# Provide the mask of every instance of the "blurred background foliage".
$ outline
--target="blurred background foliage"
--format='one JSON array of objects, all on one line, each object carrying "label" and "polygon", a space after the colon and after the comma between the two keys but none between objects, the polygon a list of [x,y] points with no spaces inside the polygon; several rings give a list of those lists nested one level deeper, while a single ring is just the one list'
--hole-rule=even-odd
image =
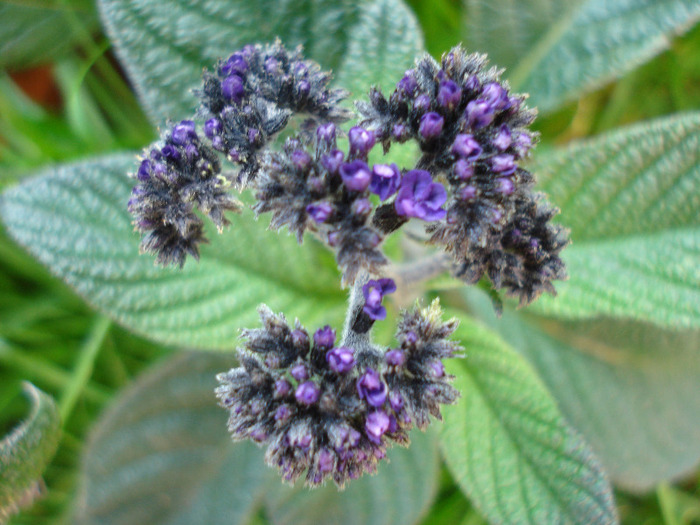
[{"label": "blurred background foliage", "polygon": [[[112,52],[109,40],[101,31],[95,7],[90,0],[33,0],[0,2],[0,190],[13,185],[38,168],[107,151],[133,150],[143,147],[157,136]],[[167,349],[126,332],[94,310],[0,231],[0,431],[4,436],[27,412],[27,403],[20,395],[22,381],[26,379],[56,398],[63,421],[63,433],[58,452],[45,474],[48,495],[13,519],[11,523],[68,523],[69,503],[74,496],[81,450],[92,423],[118,390],[131,382],[139,372],[168,353]],[[561,144],[630,123],[700,107],[700,25],[671,41],[669,49],[619,79],[537,120],[535,127],[542,134],[542,147]],[[623,523],[677,525],[700,523],[700,479],[696,475],[677,485],[660,485],[655,492],[643,497],[617,493],[617,501]],[[424,29],[427,51],[436,56],[467,38],[469,11],[459,0],[408,0]],[[442,475],[438,496],[424,524],[483,523],[445,469]]]}]

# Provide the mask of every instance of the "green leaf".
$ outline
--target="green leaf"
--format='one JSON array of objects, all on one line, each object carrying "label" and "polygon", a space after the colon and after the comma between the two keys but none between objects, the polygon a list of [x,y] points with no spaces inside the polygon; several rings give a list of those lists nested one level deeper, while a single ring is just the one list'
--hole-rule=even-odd
[{"label": "green leaf", "polygon": [[469,46],[476,50],[489,53],[495,64],[509,69],[508,76],[514,89],[530,93],[532,105],[543,111],[549,111],[576,97],[624,74],[653,57],[668,46],[669,38],[691,26],[700,16],[700,4],[695,0],[628,0],[617,2],[606,0],[575,0],[571,1],[545,0],[526,0],[515,2],[508,0],[464,0],[468,8],[467,13]]},{"label": "green leaf", "polygon": [[137,164],[131,154],[121,154],[52,169],[4,193],[0,203],[0,213],[11,235],[95,306],[134,331],[164,343],[214,349],[232,349],[241,328],[258,326],[257,306],[265,301],[272,309],[300,319],[312,329],[318,324],[340,322],[343,315],[344,295],[338,288],[338,276],[333,264],[323,264],[330,254],[310,239],[301,247],[291,236],[266,231],[266,220],[255,221],[250,210],[232,218],[232,224],[223,236],[209,230],[210,244],[202,250],[201,262],[189,261],[183,270],[157,268],[151,256],[138,254],[139,235],[133,232],[126,207],[133,181],[126,176]]},{"label": "green leaf", "polygon": [[0,6],[0,69],[24,68],[46,62],[67,52],[79,41],[81,31],[88,33],[97,26],[97,16],[91,3],[83,1],[63,2],[51,0],[39,3],[21,3],[3,2]]},{"label": "green leaf", "polygon": [[57,450],[60,436],[60,417],[55,403],[51,397],[29,383],[24,383],[24,390],[32,405],[32,409],[27,419],[17,427],[0,442],[0,522],[4,522],[13,513],[29,504],[40,495],[43,485],[42,474]]},{"label": "green leaf", "polygon": [[540,188],[549,194],[549,200],[562,208],[562,214],[554,220],[571,228],[572,245],[562,252],[571,278],[568,282],[557,284],[558,298],[544,297],[533,305],[534,311],[571,318],[587,318],[602,314],[633,318],[681,328],[700,326],[700,200],[700,113],[691,113],[626,128],[540,156],[533,170],[540,180]]},{"label": "green leaf", "polygon": [[700,399],[697,394],[697,387],[700,382],[700,331],[672,331],[633,321],[603,319],[591,321],[561,322],[533,317],[528,324],[525,315],[506,310],[501,319],[496,319],[486,298],[482,297],[476,302],[470,294],[471,303],[486,321],[530,361],[557,400],[562,411],[570,422],[584,434],[616,484],[630,491],[641,492],[653,488],[659,481],[672,479],[691,472],[700,460]]},{"label": "green leaf", "polygon": [[[285,487],[275,471],[264,464],[262,451],[250,443],[232,443],[226,431],[226,412],[217,405],[213,393],[216,374],[234,365],[231,355],[200,353],[181,353],[141,378],[123,393],[117,402],[100,421],[86,451],[76,515],[78,525],[142,523],[175,524],[249,523],[266,505],[273,523],[353,524],[366,523],[410,524],[416,522],[433,498],[438,467],[435,442],[429,434],[416,436],[410,449],[393,448],[389,454],[391,461],[379,466],[379,474],[352,481],[345,491],[339,492],[332,484],[315,490]],[[375,521],[365,521],[363,516],[376,516]]]},{"label": "green leaf", "polygon": [[450,363],[450,372],[456,376],[455,386],[463,396],[458,404],[446,408],[441,444],[445,459],[455,479],[472,501],[492,523],[526,523],[531,524],[554,523],[617,523],[611,488],[600,463],[582,437],[567,424],[549,393],[526,362],[494,333],[480,325],[462,317],[461,324],[454,336],[465,348],[466,358]]},{"label": "green leaf", "polygon": [[349,90],[355,98],[363,97],[371,85],[376,85],[386,92],[391,92],[406,70],[424,50],[422,31],[413,13],[401,3],[394,0],[376,0],[371,2],[363,9],[355,30],[350,41],[345,59],[339,68],[336,80],[339,85]]},{"label": "green leaf", "polygon": [[[245,44],[270,41],[279,36],[286,46],[304,45],[307,55],[351,82],[353,89],[359,89],[358,84],[343,72],[348,67],[358,77],[374,80],[386,74],[389,78],[411,66],[413,57],[406,57],[409,51],[420,48],[422,36],[419,32],[413,35],[412,44],[399,44],[408,40],[399,32],[403,30],[418,31],[413,16],[401,0],[300,0],[296,1],[266,0],[251,2],[244,0],[207,0],[193,4],[184,0],[153,1],[149,0],[99,0],[103,20],[120,58],[154,123],[159,124],[167,118],[176,119],[192,114],[197,102],[189,91],[200,85],[202,68],[212,68],[217,60],[225,57]],[[386,17],[370,22],[378,29],[387,29],[387,34],[367,31],[367,11]],[[392,64],[387,73],[381,69],[384,64]],[[362,86],[361,93],[370,87]]]}]

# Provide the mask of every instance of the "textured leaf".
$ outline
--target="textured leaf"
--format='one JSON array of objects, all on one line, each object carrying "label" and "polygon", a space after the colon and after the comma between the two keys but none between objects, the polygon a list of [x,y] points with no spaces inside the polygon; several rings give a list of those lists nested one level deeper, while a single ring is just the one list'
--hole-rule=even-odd
[{"label": "textured leaf", "polygon": [[394,0],[373,0],[363,9],[355,30],[350,41],[346,57],[338,70],[337,84],[349,90],[355,98],[363,97],[371,85],[377,85],[386,92],[391,92],[406,70],[424,50],[422,33],[414,14],[401,3]]},{"label": "textured leaf", "polygon": [[18,426],[0,442],[0,524],[17,510],[29,504],[40,494],[42,485],[41,475],[57,450],[60,434],[60,419],[57,407],[52,398],[29,383],[25,383],[24,390],[32,405],[32,409],[27,419]]},{"label": "textured leaf", "polygon": [[436,483],[437,457],[434,440],[428,435],[415,436],[415,444],[409,449],[390,450],[391,462],[380,465],[378,475],[354,481],[341,493],[332,484],[316,490],[284,487],[276,472],[264,464],[262,451],[250,443],[232,443],[226,431],[226,413],[218,407],[214,396],[215,374],[232,366],[230,355],[201,353],[191,354],[182,353],[143,377],[123,394],[115,406],[103,417],[91,439],[85,457],[82,483],[76,513],[78,524],[186,524],[247,523],[267,504],[273,523],[300,523],[341,524],[364,523],[362,515],[376,516],[381,520],[369,523],[414,523],[432,500]]},{"label": "textured leaf", "polygon": [[451,363],[450,372],[456,375],[455,386],[463,394],[459,404],[446,408],[441,444],[446,461],[456,480],[475,505],[493,523],[526,523],[530,524],[555,523],[617,523],[611,488],[600,463],[582,437],[567,424],[550,395],[528,364],[494,333],[472,321],[463,320],[455,336],[466,349],[466,358]]},{"label": "textured leaf", "polygon": [[469,29],[469,45],[476,50],[489,53],[495,64],[509,69],[507,74],[515,89],[530,93],[532,105],[543,111],[549,111],[587,91],[598,87],[605,82],[619,77],[652,57],[668,46],[669,37],[689,27],[700,17],[700,4],[695,0],[625,0],[612,2],[608,0],[526,0],[515,2],[508,0],[466,0]]},{"label": "textured leaf", "polygon": [[130,155],[115,155],[51,170],[6,192],[0,202],[0,212],[10,233],[55,273],[69,283],[95,306],[133,330],[161,342],[205,348],[233,348],[240,328],[258,326],[257,306],[264,301],[274,310],[298,317],[312,329],[318,324],[341,320],[344,300],[335,270],[324,264],[321,256],[331,255],[311,241],[300,247],[291,236],[265,231],[266,221],[254,221],[250,210],[232,218],[232,224],[223,236],[210,232],[211,244],[202,250],[201,262],[189,261],[183,270],[157,268],[151,256],[138,254],[139,236],[133,232],[126,206],[133,181],[125,175],[134,169],[135,159]]},{"label": "textured leaf", "polygon": [[[336,69],[338,75],[343,76],[343,69],[349,67],[361,78],[375,79],[386,73],[380,69],[383,64],[391,64],[390,75],[411,67],[413,56],[407,57],[407,51],[418,47],[423,40],[419,32],[413,37],[416,43],[399,45],[406,38],[397,31],[415,29],[415,21],[402,0],[294,0],[264,0],[253,2],[245,0],[206,0],[195,5],[184,0],[153,2],[149,0],[99,0],[102,17],[123,64],[141,96],[144,106],[157,125],[167,118],[176,119],[191,114],[197,103],[188,91],[199,86],[203,67],[209,67],[245,44],[272,40],[277,36],[288,46],[303,44],[309,57],[315,59],[325,68]],[[377,12],[391,18],[374,22],[378,28],[386,28],[389,33],[369,32],[362,25],[367,23],[367,11]],[[381,54],[383,60],[375,62],[384,43],[391,44],[386,47],[391,53]]]},{"label": "textured leaf", "polygon": [[55,58],[69,50],[79,39],[77,30],[88,30],[97,26],[97,17],[91,4],[83,1],[73,1],[70,6],[62,2],[48,0],[39,4],[3,2],[0,6],[0,68],[23,69]]},{"label": "textured leaf", "polygon": [[556,219],[572,229],[573,245],[563,251],[571,280],[557,285],[558,298],[544,297],[533,305],[536,311],[565,317],[584,318],[602,314],[634,318],[677,327],[700,327],[700,191],[700,113],[692,113],[627,128],[538,157],[534,170],[551,201],[561,207],[563,213]]},{"label": "textured leaf", "polygon": [[616,484],[633,491],[649,490],[660,481],[675,478],[691,471],[700,462],[700,399],[697,394],[700,377],[700,331],[670,331],[633,321],[617,321],[606,319],[593,321],[561,322],[534,318],[527,324],[523,316],[506,310],[501,320],[495,318],[486,298],[478,308],[488,321],[533,364],[558,402],[567,419],[584,434]]}]

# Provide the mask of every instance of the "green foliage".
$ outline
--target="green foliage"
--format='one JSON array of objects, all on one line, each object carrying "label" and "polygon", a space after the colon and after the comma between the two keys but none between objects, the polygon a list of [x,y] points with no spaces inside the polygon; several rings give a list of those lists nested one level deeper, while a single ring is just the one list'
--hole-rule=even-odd
[{"label": "green foliage", "polygon": [[470,47],[487,52],[494,63],[509,70],[507,74],[513,88],[530,94],[532,104],[544,112],[555,109],[562,104],[623,74],[646,61],[668,46],[668,37],[686,28],[700,17],[700,6],[695,0],[626,0],[622,2],[611,2],[607,0],[554,0],[498,1],[465,0],[467,7],[468,36]]},{"label": "green foliage", "polygon": [[126,174],[135,168],[133,155],[117,155],[51,170],[6,192],[0,202],[0,213],[9,231],[42,261],[97,307],[133,330],[157,341],[203,348],[231,349],[241,327],[258,325],[256,307],[264,301],[274,310],[295,315],[310,326],[341,319],[344,299],[337,287],[336,272],[321,262],[317,247],[300,248],[292,237],[266,232],[263,221],[255,222],[250,214],[234,218],[225,236],[203,250],[201,263],[190,261],[183,270],[157,268],[151,257],[138,254],[138,235],[133,233],[126,207],[132,183]]},{"label": "green foliage", "polygon": [[564,254],[571,280],[558,286],[559,296],[555,299],[548,297],[538,302],[534,309],[543,313],[583,318],[604,314],[640,319],[674,327],[700,327],[700,270],[697,263],[700,252],[700,223],[698,219],[700,172],[700,113],[690,113],[624,129],[539,156],[534,167],[542,188],[563,211],[558,220],[571,229],[573,244]]},{"label": "green foliage", "polygon": [[412,447],[408,449],[395,448],[389,452],[390,463],[381,465],[378,474],[355,481],[341,493],[332,484],[313,491],[284,486],[275,471],[263,466],[263,452],[250,443],[232,443],[223,423],[226,413],[217,406],[213,393],[216,374],[236,365],[230,354],[182,353],[157,367],[123,392],[95,430],[85,455],[84,475],[75,515],[76,524],[131,524],[135,523],[176,524],[249,523],[264,510],[273,524],[414,524],[430,504],[434,495],[438,470],[436,444],[431,434],[414,434]]},{"label": "green foliage", "polygon": [[0,522],[4,522],[8,517],[20,508],[28,505],[41,494],[43,483],[40,477],[56,452],[60,435],[60,417],[56,405],[51,397],[29,383],[25,383],[24,390],[32,405],[32,410],[27,418],[0,442]]},{"label": "green foliage", "polygon": [[[402,30],[417,32],[414,19],[401,0],[309,0],[290,2],[267,0],[252,3],[246,0],[208,0],[194,5],[184,0],[157,2],[149,0],[99,0],[106,28],[117,48],[117,52],[136,87],[154,123],[160,124],[166,119],[176,120],[190,115],[197,104],[189,91],[199,86],[202,68],[209,68],[236,49],[250,42],[270,41],[279,36],[287,46],[304,45],[306,56],[319,62],[323,67],[335,70],[336,79],[345,77],[349,88],[365,90],[369,87],[356,82],[363,78],[383,82],[387,73],[402,71],[413,64],[413,52],[422,46],[422,37],[414,35],[412,40],[402,38]],[[383,18],[368,20],[369,13],[376,13]]]},{"label": "green foliage", "polygon": [[466,358],[452,363],[449,369],[456,377],[455,386],[462,394],[462,400],[456,405],[446,408],[441,444],[447,464],[456,480],[478,508],[494,523],[602,523],[613,523],[617,521],[610,487],[601,465],[581,436],[569,426],[557,409],[555,402],[527,363],[492,332],[471,321],[462,321],[455,335],[466,348]]}]

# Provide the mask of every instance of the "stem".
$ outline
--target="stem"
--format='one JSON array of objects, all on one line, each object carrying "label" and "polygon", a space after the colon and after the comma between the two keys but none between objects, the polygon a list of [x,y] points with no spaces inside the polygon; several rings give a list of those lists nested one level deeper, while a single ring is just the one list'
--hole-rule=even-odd
[{"label": "stem", "polygon": [[377,363],[381,358],[381,351],[372,345],[370,334],[374,322],[363,310],[365,302],[362,287],[371,279],[368,271],[362,270],[358,275],[351,290],[341,345],[354,349],[357,362],[360,367],[365,367],[369,366],[376,367]]},{"label": "stem", "polygon": [[417,261],[390,267],[387,273],[395,282],[399,291],[403,288],[414,288],[418,285],[440,275],[451,268],[452,262],[451,256],[445,253],[439,252]]}]

